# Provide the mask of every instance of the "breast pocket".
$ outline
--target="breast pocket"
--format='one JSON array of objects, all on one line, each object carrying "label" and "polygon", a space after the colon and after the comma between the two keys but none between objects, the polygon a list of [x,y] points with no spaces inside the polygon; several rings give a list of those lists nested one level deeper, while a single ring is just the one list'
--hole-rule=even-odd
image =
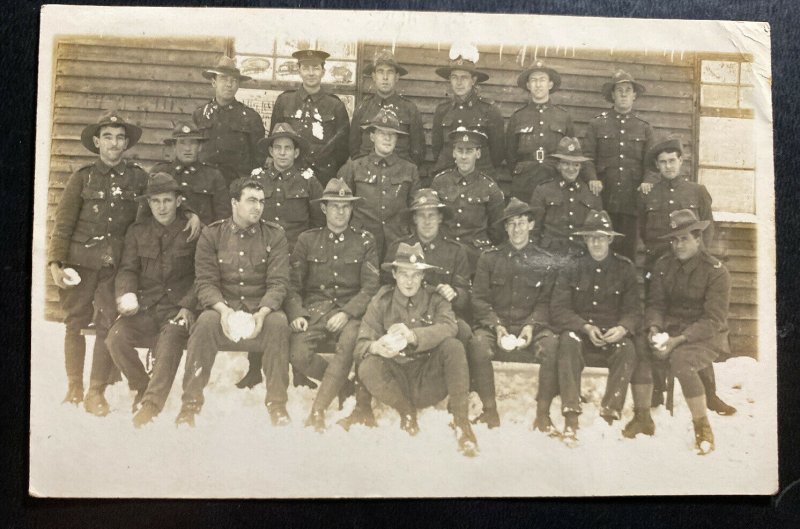
[{"label": "breast pocket", "polygon": [[537,302],[542,293],[543,289],[544,280],[537,275],[533,276],[528,275],[523,283],[526,290],[525,295],[529,303],[534,304]]},{"label": "breast pocket", "polygon": [[628,148],[625,149],[626,155],[631,159],[639,161],[643,160],[645,154],[646,138],[640,135],[633,135],[626,138]]},{"label": "breast pocket", "polygon": [[330,266],[328,257],[322,250],[314,249],[318,251],[310,251],[306,258],[308,269],[308,277],[313,279],[316,283],[307,285],[312,288],[329,288],[333,276],[333,271]]},{"label": "breast pocket", "polygon": [[143,274],[153,277],[160,277],[160,267],[157,266],[157,261],[160,254],[160,249],[157,244],[143,244],[139,243],[137,247],[137,254],[140,264],[141,269]]},{"label": "breast pocket", "polygon": [[[597,143],[598,157],[605,157],[618,156],[620,148],[618,136],[612,133],[601,133],[597,139]],[[592,156],[590,152],[588,156]]]},{"label": "breast pocket", "polygon": [[191,246],[186,246],[182,245],[178,248],[174,250],[173,257],[173,265],[174,269],[184,272],[193,272],[194,268],[194,248]]},{"label": "breast pocket", "polygon": [[286,203],[287,207],[286,212],[286,219],[290,222],[308,222],[309,218],[309,194],[307,189],[295,189],[289,191],[286,196]]}]

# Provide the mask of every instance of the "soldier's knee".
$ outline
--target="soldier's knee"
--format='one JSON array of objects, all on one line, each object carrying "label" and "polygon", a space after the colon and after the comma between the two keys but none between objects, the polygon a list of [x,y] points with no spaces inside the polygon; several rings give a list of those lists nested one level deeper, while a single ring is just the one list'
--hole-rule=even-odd
[{"label": "soldier's knee", "polygon": [[455,338],[447,338],[442,341],[439,347],[444,357],[460,357],[466,359],[466,354],[464,346],[461,341]]},{"label": "soldier's knee", "polygon": [[678,347],[671,352],[669,365],[671,374],[676,377],[680,378],[689,374],[693,371],[691,359],[693,354],[689,348],[682,347]]},{"label": "soldier's knee", "polygon": [[473,337],[473,333],[469,325],[463,319],[459,318],[457,320],[458,329],[456,338],[464,344],[468,344]]},{"label": "soldier's knee", "polygon": [[289,334],[289,330],[287,317],[283,311],[275,311],[266,316],[264,320],[263,327],[266,330],[272,335],[279,334]]},{"label": "soldier's knee", "polygon": [[370,355],[362,359],[358,364],[357,370],[359,378],[368,388],[381,380],[385,371],[382,358],[372,355]]},{"label": "soldier's knee", "polygon": [[492,347],[484,340],[480,340],[475,336],[467,342],[466,351],[469,362],[475,364],[480,363],[491,362],[493,355]]}]

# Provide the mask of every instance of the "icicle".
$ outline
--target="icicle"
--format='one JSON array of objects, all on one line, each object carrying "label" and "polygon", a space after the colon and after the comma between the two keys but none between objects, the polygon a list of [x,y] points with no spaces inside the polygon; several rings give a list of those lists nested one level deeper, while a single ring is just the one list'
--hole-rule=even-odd
[{"label": "icicle", "polygon": [[573,45],[572,52],[572,58],[574,58],[576,54],[576,49]]},{"label": "icicle", "polygon": [[502,63],[503,48],[503,44],[500,44],[499,51],[499,62]]},{"label": "icicle", "polygon": [[524,67],[526,53],[527,47],[526,45],[523,45],[521,52],[520,66],[523,67]]},{"label": "icicle", "polygon": [[684,57],[684,51],[686,50],[681,50],[680,56],[680,60],[683,61]]},{"label": "icicle", "polygon": [[549,46],[547,46],[545,47],[544,56],[547,57],[548,57],[548,54]]},{"label": "icicle", "polygon": [[674,50],[675,49],[671,50],[670,59],[671,62],[674,62]]},{"label": "icicle", "polygon": [[560,49],[560,45],[558,45],[556,49],[555,55],[557,56],[559,53]]},{"label": "icicle", "polygon": [[393,56],[395,54],[396,46],[396,35],[395,35],[392,40],[392,52]]}]

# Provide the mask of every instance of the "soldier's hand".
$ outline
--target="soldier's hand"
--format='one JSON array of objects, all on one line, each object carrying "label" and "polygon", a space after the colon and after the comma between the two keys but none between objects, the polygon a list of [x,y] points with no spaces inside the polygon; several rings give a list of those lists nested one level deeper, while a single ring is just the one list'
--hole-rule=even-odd
[{"label": "soldier's hand", "polygon": [[54,262],[50,264],[50,271],[54,282],[58,288],[62,289],[71,288],[71,286],[66,284],[64,280],[66,279],[67,275],[64,270],[59,264]]},{"label": "soldier's hand", "polygon": [[441,283],[436,286],[436,292],[443,296],[448,302],[452,301],[457,295],[457,292],[448,284]]},{"label": "soldier's hand", "polygon": [[403,336],[406,340],[409,345],[416,345],[417,338],[413,331],[407,327],[404,323],[395,323],[387,330],[387,334],[397,334]]},{"label": "soldier's hand", "polygon": [[368,353],[381,356],[385,358],[392,358],[398,355],[399,351],[395,351],[387,346],[381,339],[371,342]]},{"label": "soldier's hand", "polygon": [[596,180],[591,180],[588,182],[589,188],[592,193],[597,196],[599,196],[603,188],[603,184],[600,180],[594,179]]},{"label": "soldier's hand", "polygon": [[652,344],[653,343],[653,339],[655,335],[660,333],[660,329],[659,328],[655,326],[651,326],[648,331],[648,333],[647,338],[649,343]]},{"label": "soldier's hand", "polygon": [[127,293],[116,298],[116,304],[117,312],[122,316],[131,316],[137,313],[140,307],[138,301],[138,299],[135,293]]},{"label": "soldier's hand", "polygon": [[291,329],[295,332],[306,332],[308,328],[308,322],[306,318],[302,317],[298,317],[293,320],[290,325]]},{"label": "soldier's hand", "polygon": [[609,329],[602,335],[602,339],[607,343],[616,343],[624,338],[627,334],[627,330],[623,326],[619,325]]},{"label": "soldier's hand", "polygon": [[349,315],[344,312],[338,312],[329,319],[326,324],[326,328],[329,332],[334,333],[338,332],[346,325],[349,320]]},{"label": "soldier's hand", "polygon": [[203,225],[198,216],[194,213],[189,212],[187,216],[188,216],[188,220],[186,226],[183,231],[189,231],[189,235],[187,238],[187,242],[191,242],[197,239],[201,232]]},{"label": "soldier's hand", "polygon": [[[683,335],[678,336],[672,336],[664,343],[663,347],[664,357],[668,356],[675,348],[687,341]],[[657,353],[662,351],[656,350]]]},{"label": "soldier's hand", "polygon": [[228,316],[234,312],[233,309],[225,308],[227,309],[220,313],[220,322],[223,333],[231,342],[237,342],[233,338],[228,321]]},{"label": "soldier's hand", "polygon": [[642,194],[647,195],[651,191],[653,187],[653,183],[651,183],[643,182],[639,187],[638,189]]},{"label": "soldier's hand", "polygon": [[501,339],[505,336],[509,334],[507,330],[504,326],[498,324],[495,328],[497,346],[502,348],[501,341]]},{"label": "soldier's hand", "polygon": [[583,326],[583,330],[589,338],[593,345],[597,347],[601,347],[607,344],[606,343],[603,337],[603,333],[601,331],[597,326],[591,324],[587,324]]},{"label": "soldier's hand", "polygon": [[253,331],[250,336],[249,336],[244,339],[253,339],[259,336],[261,332],[263,327],[264,319],[271,313],[271,309],[265,307],[261,307],[257,312],[252,315],[255,321],[255,327]]},{"label": "soldier's hand", "polygon": [[173,320],[177,321],[184,320],[187,329],[191,329],[191,328],[194,323],[196,319],[195,314],[190,310],[186,308],[181,308]]},{"label": "soldier's hand", "polygon": [[524,346],[520,346],[519,348],[525,348],[529,346],[533,339],[533,333],[534,327],[531,325],[526,325],[522,327],[522,328],[518,336],[518,338],[526,340]]}]

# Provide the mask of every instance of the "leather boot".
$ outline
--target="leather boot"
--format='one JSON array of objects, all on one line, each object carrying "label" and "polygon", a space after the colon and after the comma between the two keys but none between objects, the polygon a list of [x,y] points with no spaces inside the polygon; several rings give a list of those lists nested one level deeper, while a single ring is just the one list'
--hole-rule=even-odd
[{"label": "leather boot", "polygon": [[309,427],[313,428],[315,432],[319,433],[323,433],[325,430],[325,412],[321,410],[315,410],[313,408],[310,414],[304,423],[305,427]]},{"label": "leather boot", "polygon": [[87,393],[84,400],[84,407],[86,411],[96,416],[101,417],[108,415],[110,408],[109,404],[105,398],[103,389],[90,389]]},{"label": "leather boot", "polygon": [[715,449],[714,436],[707,417],[702,417],[697,419],[693,419],[693,424],[695,432],[695,447],[697,455],[705,455],[711,452]]},{"label": "leather boot", "polygon": [[195,417],[200,411],[199,407],[195,404],[188,403],[184,403],[175,421],[176,425],[180,425],[185,424],[188,426],[193,427],[195,426]]},{"label": "leather boot", "polygon": [[84,390],[82,382],[76,382],[70,381],[68,385],[68,389],[63,401],[63,403],[68,403],[78,405],[83,401],[84,394]]},{"label": "leather boot", "polygon": [[291,422],[285,403],[269,403],[267,405],[268,411],[272,425],[278,427],[288,426]]},{"label": "leather boot", "polygon": [[735,414],[737,409],[723,401],[716,393],[716,383],[713,365],[698,371],[698,372],[704,387],[706,398],[707,409],[715,412],[720,415],[727,416]]},{"label": "leather boot", "polygon": [[337,421],[337,424],[347,431],[354,425],[358,424],[373,428],[377,426],[377,423],[372,410],[371,405],[357,404],[350,415]]},{"label": "leather boot", "polygon": [[133,416],[133,424],[136,428],[140,428],[144,425],[153,421],[154,418],[158,415],[159,411],[155,404],[148,401],[143,404],[137,413]]},{"label": "leather boot", "polygon": [[613,426],[614,421],[620,419],[620,414],[618,411],[607,408],[603,408],[600,412],[600,416],[608,425]]},{"label": "leather boot", "polygon": [[469,421],[465,418],[453,418],[452,426],[456,434],[458,446],[458,451],[463,455],[467,457],[475,457],[479,452],[477,441]]},{"label": "leather boot", "polygon": [[641,433],[650,436],[654,435],[655,431],[655,426],[649,408],[641,408],[639,409],[634,409],[634,417],[624,428],[622,432],[623,436],[631,439],[635,438],[637,434]]},{"label": "leather boot", "polygon": [[500,426],[500,420],[499,415],[496,408],[488,408],[483,410],[481,414],[472,421],[473,424],[477,424],[479,423],[486,424],[489,429],[493,429]]},{"label": "leather boot", "polygon": [[244,377],[240,381],[236,383],[236,387],[240,389],[250,389],[262,382],[261,363],[262,365],[261,358],[258,353],[248,353],[248,357],[249,365],[248,370]]},{"label": "leather boot", "polygon": [[307,387],[311,389],[315,389],[319,386],[308,377],[297,370],[292,365],[292,378],[294,387]]},{"label": "leather boot", "polygon": [[338,409],[342,411],[344,402],[351,396],[355,394],[356,390],[355,383],[349,379],[346,379],[344,383],[338,393]]},{"label": "leather boot", "polygon": [[563,432],[563,437],[567,439],[577,440],[577,431],[579,428],[579,422],[578,420],[579,414],[574,412],[568,412],[564,414],[565,424]]},{"label": "leather boot", "polygon": [[407,413],[400,412],[400,428],[405,431],[411,436],[416,436],[419,432],[419,426],[417,420],[416,409]]}]

